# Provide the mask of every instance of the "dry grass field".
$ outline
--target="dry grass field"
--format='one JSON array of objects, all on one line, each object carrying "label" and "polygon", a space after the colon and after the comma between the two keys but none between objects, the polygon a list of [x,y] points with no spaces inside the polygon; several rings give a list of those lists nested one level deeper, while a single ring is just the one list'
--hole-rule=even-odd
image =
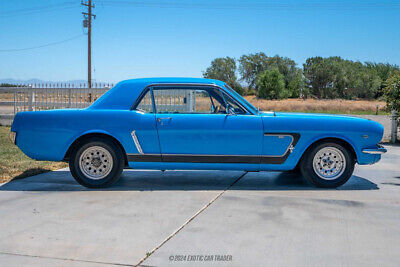
[{"label": "dry grass field", "polygon": [[370,114],[376,114],[377,105],[379,105],[378,114],[382,115],[387,114],[386,107],[386,103],[382,101],[354,100],[348,100],[336,99],[330,100],[308,99],[304,100],[300,99],[268,100],[260,99],[255,96],[245,96],[246,99],[255,106],[264,111],[279,111],[300,112],[323,113],[346,114],[359,114],[363,115]]},{"label": "dry grass field", "polygon": [[0,101],[13,101],[14,99],[14,94],[10,93],[0,93]]}]

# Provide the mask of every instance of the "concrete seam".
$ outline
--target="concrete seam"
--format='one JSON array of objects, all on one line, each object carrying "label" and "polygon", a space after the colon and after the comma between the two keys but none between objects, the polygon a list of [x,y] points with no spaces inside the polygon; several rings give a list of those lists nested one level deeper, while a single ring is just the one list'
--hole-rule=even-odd
[{"label": "concrete seam", "polygon": [[175,231],[171,234],[163,241],[151,251],[147,253],[145,257],[140,260],[135,266],[143,266],[142,263],[146,260],[156,251],[173,237],[177,234],[187,225],[212,204],[236,183],[248,173],[247,170],[245,173],[240,176],[226,188],[222,191],[208,203],[202,208],[198,211],[181,226]]},{"label": "concrete seam", "polygon": [[19,253],[3,252],[0,251],[0,254],[7,255],[19,256],[28,257],[38,258],[49,259],[61,260],[68,261],[84,262],[89,263],[103,264],[107,265],[126,266],[134,266],[131,264],[116,263],[110,262],[101,262],[97,261],[85,260],[69,258],[65,258],[46,256],[32,255]]}]

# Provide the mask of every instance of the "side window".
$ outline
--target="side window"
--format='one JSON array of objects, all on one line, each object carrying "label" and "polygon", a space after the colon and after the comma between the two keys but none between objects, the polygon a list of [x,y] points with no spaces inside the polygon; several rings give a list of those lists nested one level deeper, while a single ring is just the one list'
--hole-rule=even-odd
[{"label": "side window", "polygon": [[153,108],[151,94],[150,90],[149,89],[141,100],[139,104],[137,105],[136,110],[146,113],[153,113]]},{"label": "side window", "polygon": [[221,102],[211,95],[215,93],[213,89],[208,90],[202,89],[157,89],[156,87],[153,91],[157,113],[162,113],[205,114],[210,114],[219,113],[221,104]]},{"label": "side window", "polygon": [[232,112],[236,114],[246,114],[246,111],[238,105],[236,101],[234,101],[231,97],[224,93],[224,96],[225,100],[229,106],[229,107],[231,111]]}]

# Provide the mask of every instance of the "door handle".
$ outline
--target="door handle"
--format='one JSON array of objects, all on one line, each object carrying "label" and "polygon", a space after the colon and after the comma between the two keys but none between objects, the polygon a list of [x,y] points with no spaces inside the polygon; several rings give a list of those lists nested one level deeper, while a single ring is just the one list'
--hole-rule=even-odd
[{"label": "door handle", "polygon": [[171,120],[171,117],[166,117],[164,118],[158,118],[158,121],[161,122],[164,120]]}]

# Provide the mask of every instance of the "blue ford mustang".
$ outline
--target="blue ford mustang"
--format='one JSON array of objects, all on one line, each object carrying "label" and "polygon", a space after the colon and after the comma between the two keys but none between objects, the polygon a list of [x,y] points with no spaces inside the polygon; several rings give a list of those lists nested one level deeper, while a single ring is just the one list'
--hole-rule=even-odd
[{"label": "blue ford mustang", "polygon": [[74,109],[27,112],[17,113],[11,129],[11,137],[15,144],[28,156],[37,160],[68,161],[72,175],[82,185],[93,188],[109,186],[117,180],[124,168],[166,170],[175,169],[206,170],[284,171],[299,170],[307,181],[319,187],[336,187],[345,183],[352,175],[355,163],[362,164],[372,164],[378,162],[386,150],[378,144],[383,137],[383,127],[378,123],[364,119],[343,116],[274,112],[261,112],[243,98],[223,82],[217,80],[190,78],[152,78],[127,80],[119,83],[86,109]]}]

